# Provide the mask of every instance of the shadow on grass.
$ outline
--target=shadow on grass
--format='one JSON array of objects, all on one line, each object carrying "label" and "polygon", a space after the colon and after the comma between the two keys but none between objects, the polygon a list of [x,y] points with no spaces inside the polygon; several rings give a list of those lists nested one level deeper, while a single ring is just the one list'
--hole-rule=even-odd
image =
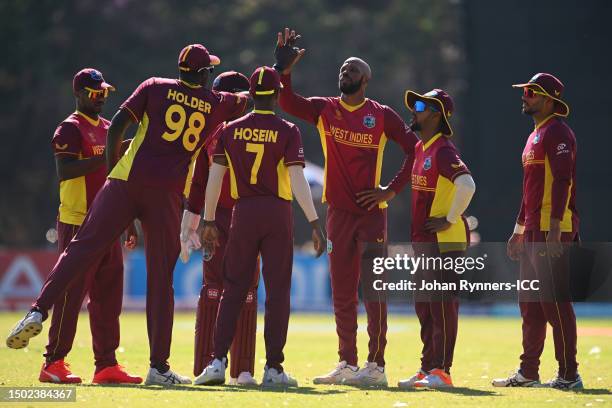
[{"label": "shadow on grass", "polygon": [[612,395],[612,390],[603,388],[584,388],[586,389],[569,390],[567,391],[573,392],[578,394],[597,395]]},{"label": "shadow on grass", "polygon": [[196,392],[211,392],[218,391],[228,393],[239,393],[251,391],[256,391],[278,393],[290,393],[308,395],[328,395],[346,393],[347,391],[332,389],[317,388],[305,386],[297,387],[272,387],[250,386],[207,386],[183,385],[169,385],[165,386],[159,385],[153,385],[115,384],[81,384],[81,387],[119,388],[144,390],[151,391],[161,391],[166,390]]}]

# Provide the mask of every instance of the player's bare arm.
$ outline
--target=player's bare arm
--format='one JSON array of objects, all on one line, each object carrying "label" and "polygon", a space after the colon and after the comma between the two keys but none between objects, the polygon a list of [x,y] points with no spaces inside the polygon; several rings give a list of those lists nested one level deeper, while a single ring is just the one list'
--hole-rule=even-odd
[{"label": "player's bare arm", "polygon": [[107,137],[106,157],[107,171],[110,173],[121,156],[122,144],[124,140],[124,135],[129,126],[133,123],[133,119],[131,115],[123,109],[119,109],[114,116],[109,127]]},{"label": "player's bare arm", "polygon": [[302,37],[294,31],[286,28],[281,32],[277,32],[277,39],[275,51],[274,53],[276,62],[274,68],[276,69],[284,75],[289,74],[294,66],[301,58],[304,54],[306,50],[296,46],[296,41]]},{"label": "player's bare arm", "polygon": [[556,218],[551,217],[550,222],[550,230],[546,236],[546,245],[548,254],[553,258],[557,258],[561,256],[563,252],[563,246],[561,242],[561,231],[560,224],[561,220]]},{"label": "player's bare arm", "polygon": [[396,194],[393,190],[388,187],[379,187],[374,189],[366,190],[356,193],[357,197],[356,201],[357,204],[370,210],[376,207],[380,203],[388,201],[394,198]]},{"label": "player's bare arm", "polygon": [[72,179],[86,175],[95,171],[104,164],[104,156],[102,155],[94,156],[89,158],[79,159],[75,156],[59,155],[55,157],[57,175],[60,181]]}]

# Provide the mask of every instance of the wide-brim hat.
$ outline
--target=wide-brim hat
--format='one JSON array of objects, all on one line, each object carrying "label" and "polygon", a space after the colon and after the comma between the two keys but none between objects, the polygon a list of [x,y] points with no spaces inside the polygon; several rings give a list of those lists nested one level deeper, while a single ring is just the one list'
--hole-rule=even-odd
[{"label": "wide-brim hat", "polygon": [[559,116],[566,117],[568,116],[570,110],[568,104],[561,99],[564,89],[563,83],[557,78],[551,74],[545,73],[538,73],[531,78],[527,83],[515,84],[511,86],[518,88],[523,88],[527,87],[538,91],[548,97],[554,100],[555,104],[555,109],[554,114]]},{"label": "wide-brim hat", "polygon": [[443,90],[439,89],[434,89],[424,94],[420,94],[414,91],[408,90],[405,93],[404,101],[407,108],[412,112],[414,112],[414,105],[417,100],[435,106],[438,111],[442,113],[443,121],[443,129],[442,133],[449,137],[451,137],[453,133],[449,120],[454,110],[454,102],[450,95]]}]

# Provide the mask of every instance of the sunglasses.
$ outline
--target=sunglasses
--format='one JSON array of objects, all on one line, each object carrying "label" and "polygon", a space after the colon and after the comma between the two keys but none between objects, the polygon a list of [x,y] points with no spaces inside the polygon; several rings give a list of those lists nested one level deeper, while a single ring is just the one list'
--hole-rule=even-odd
[{"label": "sunglasses", "polygon": [[108,97],[109,89],[107,88],[99,90],[94,89],[87,87],[83,88],[88,92],[88,97],[93,100],[104,98]]},{"label": "sunglasses", "polygon": [[200,71],[205,70],[209,72],[207,73],[212,73],[214,70],[214,66],[207,66],[209,67],[204,67],[199,69],[198,71]]},{"label": "sunglasses", "polygon": [[528,98],[532,98],[535,97],[536,93],[538,95],[548,96],[547,94],[539,91],[537,91],[531,88],[526,87],[524,88],[523,89],[523,95]]},{"label": "sunglasses", "polygon": [[426,104],[425,102],[421,101],[416,101],[414,105],[414,111],[417,112],[424,112],[428,107],[431,111],[435,112],[439,112],[440,111],[436,108],[432,106]]}]

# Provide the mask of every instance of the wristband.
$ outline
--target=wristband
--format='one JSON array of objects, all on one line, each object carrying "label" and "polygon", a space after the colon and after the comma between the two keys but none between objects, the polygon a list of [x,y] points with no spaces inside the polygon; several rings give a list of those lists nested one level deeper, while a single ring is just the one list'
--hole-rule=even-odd
[{"label": "wristband", "polygon": [[520,235],[524,234],[525,228],[525,226],[517,223],[516,222],[513,233],[516,234]]}]

